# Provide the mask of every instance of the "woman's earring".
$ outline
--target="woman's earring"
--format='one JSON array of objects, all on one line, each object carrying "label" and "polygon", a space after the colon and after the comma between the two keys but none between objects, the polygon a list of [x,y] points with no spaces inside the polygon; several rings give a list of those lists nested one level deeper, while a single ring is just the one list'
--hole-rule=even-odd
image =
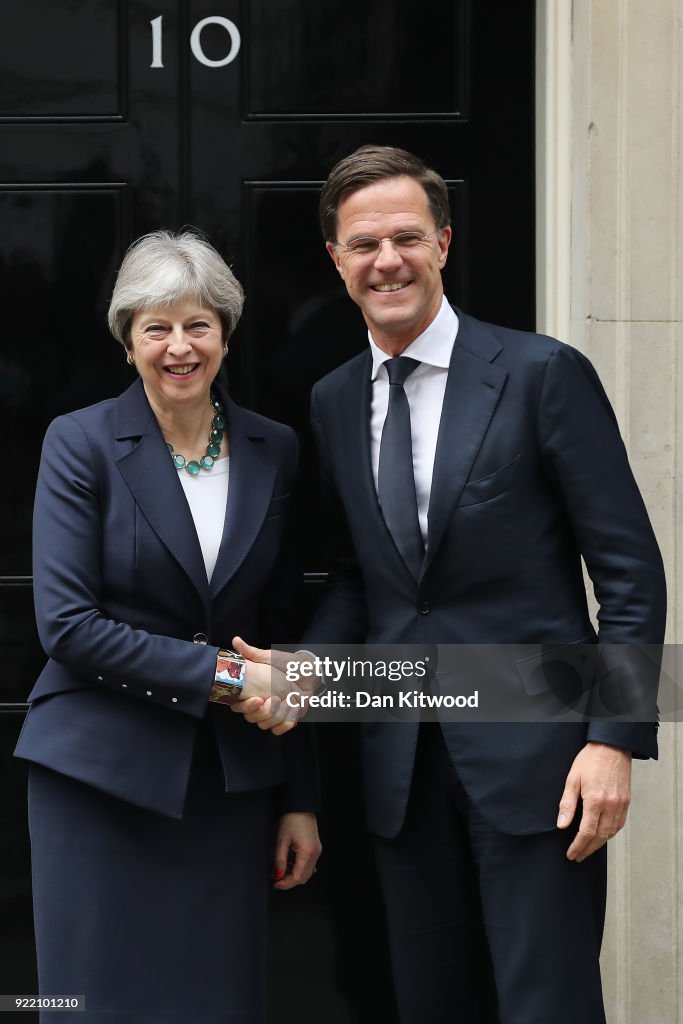
[{"label": "woman's earring", "polygon": [[225,343],[223,349],[223,353],[224,357],[227,356],[228,352],[228,345],[229,344]]},{"label": "woman's earring", "polygon": [[135,364],[135,360],[133,354],[130,352],[128,352],[127,357],[127,363],[132,366]]}]

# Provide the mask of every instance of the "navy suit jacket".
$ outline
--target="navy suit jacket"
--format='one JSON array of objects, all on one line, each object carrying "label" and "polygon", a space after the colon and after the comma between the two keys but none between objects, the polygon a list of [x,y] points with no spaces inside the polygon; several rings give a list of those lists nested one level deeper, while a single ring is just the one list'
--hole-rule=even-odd
[{"label": "navy suit jacket", "polygon": [[[597,639],[589,618],[581,565],[583,555],[599,601],[599,643],[606,645],[659,644],[664,640],[665,582],[660,554],[606,395],[590,362],[576,350],[555,340],[486,324],[458,311],[459,327],[450,365],[438,437],[429,508],[428,540],[420,580],[413,579],[384,525],[372,476],[370,445],[371,355],[363,352],[316,384],[312,400],[312,419],[337,536],[337,550],[326,598],[306,633],[306,643],[540,644],[592,643]],[[588,739],[612,743],[643,757],[656,756],[656,725],[598,721],[548,724],[442,724],[447,746],[470,798],[497,828],[517,835],[554,828],[558,804],[572,760]],[[415,723],[364,725],[362,746],[367,809],[372,830],[387,837],[398,833],[403,820],[410,785],[418,727]]]},{"label": "navy suit jacket", "polygon": [[[288,532],[290,497],[297,464],[297,441],[291,429],[235,405],[223,394],[230,448],[229,494],[222,541],[210,585],[189,507],[140,379],[119,397],[56,419],[46,433],[38,479],[34,517],[34,581],[38,632],[49,659],[29,697],[31,704],[15,753],[137,805],[174,817],[182,816],[198,724],[206,712],[212,716],[228,792],[282,785],[282,810],[313,810],[317,800],[307,728],[277,738],[250,725],[225,707],[207,704],[219,647],[229,646],[235,634],[262,645],[285,640],[294,602],[295,568]],[[197,633],[209,638],[207,646],[192,642]]]}]

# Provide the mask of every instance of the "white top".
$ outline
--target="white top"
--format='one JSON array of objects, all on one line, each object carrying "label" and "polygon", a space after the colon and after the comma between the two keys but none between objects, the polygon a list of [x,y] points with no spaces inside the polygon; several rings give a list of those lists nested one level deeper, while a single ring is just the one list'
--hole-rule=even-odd
[{"label": "white top", "polygon": [[[401,353],[422,363],[407,378],[404,386],[410,409],[414,472],[420,528],[425,545],[427,540],[429,501],[438,434],[450,361],[459,325],[458,318],[444,296],[440,310],[429,326]],[[377,488],[381,435],[388,408],[389,386],[387,370],[382,364],[392,357],[380,349],[369,334],[370,347],[373,361],[370,431],[372,465],[375,483]]]},{"label": "white top", "polygon": [[227,505],[229,474],[229,457],[215,461],[211,471],[201,470],[197,476],[193,476],[184,469],[178,471],[180,480],[192,514],[204,561],[209,583],[215,568],[223,532]]}]

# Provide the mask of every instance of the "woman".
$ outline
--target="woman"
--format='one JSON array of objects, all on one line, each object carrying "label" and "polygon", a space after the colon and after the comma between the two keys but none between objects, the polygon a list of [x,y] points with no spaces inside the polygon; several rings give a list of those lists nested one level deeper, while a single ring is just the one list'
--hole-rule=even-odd
[{"label": "woman", "polygon": [[[264,1018],[266,900],[270,875],[282,889],[307,881],[320,851],[314,813],[316,797],[305,726],[280,737],[255,728],[229,709],[234,700],[268,696],[269,667],[242,662],[222,649],[237,634],[260,636],[264,645],[287,636],[284,610],[291,606],[292,576],[284,534],[297,455],[293,431],[235,405],[214,381],[242,309],[243,290],[217,252],[195,234],[157,231],[132,244],[120,268],[109,311],[109,326],[138,372],[138,380],[119,397],[56,419],[46,433],[37,488],[34,519],[34,578],[38,630],[49,660],[29,698],[31,706],[15,753],[30,761],[29,804],[38,969],[42,994],[85,994],[86,1012],[63,1013],[62,1020],[105,1022],[261,1022]],[[270,827],[273,808],[280,815],[273,857]]]}]

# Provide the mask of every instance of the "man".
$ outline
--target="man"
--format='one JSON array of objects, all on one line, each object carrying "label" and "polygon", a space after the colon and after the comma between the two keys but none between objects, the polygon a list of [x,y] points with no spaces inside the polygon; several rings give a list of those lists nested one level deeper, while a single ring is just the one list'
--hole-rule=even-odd
[{"label": "man", "polygon": [[[600,604],[598,640],[605,645],[656,644],[664,640],[665,588],[662,561],[606,396],[591,365],[579,352],[552,339],[483,324],[448,305],[440,281],[452,236],[445,182],[412,154],[390,147],[365,146],[336,164],[323,187],[319,208],[327,250],[369,330],[369,349],[315,385],[311,414],[325,481],[341,511],[341,536],[328,594],[308,631],[307,642],[486,644],[563,644],[594,641],[580,565],[584,558]],[[591,724],[376,724],[364,726],[363,749],[366,801],[388,913],[396,989],[403,1024],[477,1021],[480,1003],[470,984],[471,938],[480,912],[490,948],[502,1024],[600,1024],[604,1019],[598,960],[604,918],[606,841],[624,826],[629,801],[631,757],[656,757],[655,725],[595,721]],[[408,476],[401,455],[408,421],[413,473]],[[472,898],[472,878],[478,878],[480,901]]]}]

